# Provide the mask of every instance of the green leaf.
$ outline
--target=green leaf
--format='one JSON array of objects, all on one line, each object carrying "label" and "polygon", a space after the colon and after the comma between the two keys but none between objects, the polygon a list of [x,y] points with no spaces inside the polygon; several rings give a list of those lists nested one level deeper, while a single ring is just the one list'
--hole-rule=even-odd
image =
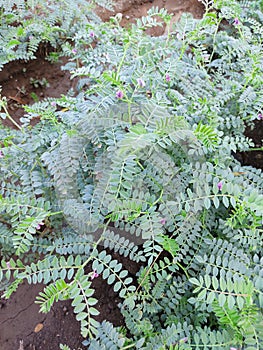
[{"label": "green leaf", "polygon": [[211,291],[213,292],[209,292],[207,298],[207,303],[210,304],[213,302],[216,296],[215,297],[215,292]]},{"label": "green leaf", "polygon": [[145,338],[141,338],[140,340],[136,342],[136,349],[139,349],[140,350],[144,344],[145,342]]},{"label": "green leaf", "polygon": [[196,278],[190,278],[189,281],[191,283],[194,285],[201,286],[200,281]]},{"label": "green leaf", "polygon": [[110,274],[110,270],[109,269],[105,269],[103,272],[102,277],[103,279],[107,279],[108,278]]},{"label": "green leaf", "polygon": [[100,314],[100,312],[96,309],[92,307],[89,308],[89,313],[94,316],[96,316]]},{"label": "green leaf", "polygon": [[71,280],[74,274],[74,269],[72,268],[68,270],[67,275],[68,280]]},{"label": "green leaf", "polygon": [[80,312],[82,313],[78,313],[76,316],[76,319],[79,321],[81,321],[87,318],[88,314],[89,313],[84,312]]},{"label": "green leaf", "polygon": [[162,245],[163,249],[167,251],[173,255],[174,257],[179,249],[179,247],[175,239],[174,238],[170,238],[164,235],[161,235],[163,236],[159,236],[162,238],[160,242],[158,242]]},{"label": "green leaf", "polygon": [[81,312],[86,308],[86,304],[84,303],[79,303],[79,305],[78,303],[74,309],[74,312],[78,314],[79,313]]},{"label": "green leaf", "polygon": [[213,198],[213,202],[216,209],[218,209],[220,204],[219,200],[217,196],[214,196]]},{"label": "green leaf", "polygon": [[205,289],[201,291],[198,295],[198,300],[204,300],[206,297],[207,292]]},{"label": "green leaf", "polygon": [[114,292],[118,292],[120,289],[122,285],[123,284],[119,281],[115,283],[113,288],[114,290]]},{"label": "green leaf", "polygon": [[238,295],[236,299],[237,305],[240,310],[243,309],[244,303],[245,302],[243,298],[244,297],[239,296]]},{"label": "green leaf", "polygon": [[77,295],[74,299],[72,303],[72,305],[73,307],[78,305],[78,304],[82,302],[83,298],[82,295]]},{"label": "green leaf", "polygon": [[218,279],[214,276],[212,276],[212,285],[214,290],[217,290],[219,286],[219,284]]},{"label": "green leaf", "polygon": [[209,289],[211,285],[211,279],[209,275],[205,275],[204,278],[206,288]]},{"label": "green leaf", "polygon": [[122,270],[119,275],[119,278],[123,279],[124,278],[127,276],[128,272],[127,270]]},{"label": "green leaf", "polygon": [[219,294],[218,298],[219,306],[223,307],[225,305],[226,301],[227,300],[226,295],[221,293],[222,294]]},{"label": "green leaf", "polygon": [[230,310],[234,308],[235,304],[235,298],[231,295],[230,294],[227,298],[228,307]]},{"label": "green leaf", "polygon": [[185,211],[188,213],[190,210],[190,205],[188,201],[185,203]]},{"label": "green leaf", "polygon": [[226,208],[230,207],[229,206],[229,201],[228,197],[224,196],[223,197],[223,203]]},{"label": "green leaf", "polygon": [[236,202],[235,198],[231,196],[230,198],[230,202],[233,207],[235,208],[236,206]]},{"label": "green leaf", "polygon": [[210,208],[211,204],[210,198],[206,197],[204,200],[204,205],[207,210]]},{"label": "green leaf", "polygon": [[225,281],[224,277],[220,277],[220,287],[221,291],[226,291],[227,287],[226,281]]},{"label": "green leaf", "polygon": [[90,299],[89,297],[87,301],[90,306],[96,305],[95,304],[99,301],[97,299],[93,298],[90,297]]},{"label": "green leaf", "polygon": [[7,45],[9,47],[15,46],[21,44],[21,42],[20,41],[16,39],[13,39],[9,41]]},{"label": "green leaf", "polygon": [[93,289],[86,289],[85,292],[85,296],[88,297],[92,296],[94,294],[95,290]]},{"label": "green leaf", "polygon": [[110,275],[107,281],[108,284],[111,284],[115,281],[116,277],[113,273],[112,275]]}]

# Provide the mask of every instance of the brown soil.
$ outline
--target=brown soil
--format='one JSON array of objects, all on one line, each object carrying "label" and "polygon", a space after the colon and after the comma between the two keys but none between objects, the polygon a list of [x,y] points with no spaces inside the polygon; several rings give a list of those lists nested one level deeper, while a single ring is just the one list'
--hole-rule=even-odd
[{"label": "brown soil", "polygon": [[[9,112],[13,119],[19,123],[19,118],[23,116],[25,112],[22,106],[25,105],[31,104],[46,97],[57,98],[66,93],[73,87],[74,89],[75,81],[70,79],[70,73],[67,71],[62,71],[61,67],[66,61],[65,59],[61,59],[58,63],[51,63],[45,59],[42,53],[38,52],[38,58],[35,60],[27,62],[23,61],[17,61],[11,62],[4,67],[3,71],[0,72],[0,86],[2,86],[2,92],[1,94],[7,98]],[[9,126],[13,126],[10,121],[6,120],[5,119],[4,124]]]},{"label": "brown soil", "polygon": [[[30,285],[23,283],[8,301],[0,299],[0,350],[58,350],[60,343],[65,344],[76,350],[84,349],[79,324],[76,320],[69,301],[58,302],[52,307],[52,311],[46,315],[39,313],[39,307],[34,302],[36,295],[43,289],[42,285]],[[58,97],[68,92],[70,88],[75,87],[75,81],[70,79],[69,72],[59,69],[66,61],[53,64],[47,61],[41,54],[36,60],[29,62],[12,62],[6,65],[0,73],[0,86],[2,86],[2,95],[8,99],[8,107],[10,115],[17,121],[25,113],[21,105],[33,103],[35,95],[40,100],[46,97]],[[105,20],[117,13],[122,13],[122,25],[128,25],[139,17],[145,15],[148,9],[153,6],[164,7],[168,9],[170,13],[174,13],[176,21],[183,12],[190,12],[197,18],[202,16],[203,8],[199,0],[168,0],[140,1],[136,0],[130,1],[119,0],[114,13],[98,8],[98,13]],[[123,325],[123,320],[118,308],[119,299],[109,286],[99,277],[93,281],[96,292],[95,296],[99,301],[96,306],[100,312],[97,321],[109,320],[115,325]],[[139,267],[128,260],[116,256],[133,275]],[[161,35],[166,28],[155,28],[148,31],[149,35]],[[33,86],[32,79],[40,81],[46,80],[47,84],[37,87]],[[6,120],[4,124],[11,125]],[[261,145],[262,134],[259,142]]]},{"label": "brown soil", "polygon": [[[201,18],[204,12],[204,8],[201,2],[197,0],[124,0],[116,1],[115,13],[113,13],[104,9],[100,9],[99,12],[100,17],[104,20],[106,20],[110,17],[120,13],[122,16],[121,24],[125,26],[129,26],[130,24],[135,22],[138,17],[146,16],[149,9],[153,7],[164,8],[168,10],[168,12],[174,14],[173,21],[177,21],[180,17],[183,12],[188,12],[192,13],[195,18]],[[162,35],[166,29],[162,27],[158,27],[156,28],[151,28],[147,30],[147,34],[154,36]]]},{"label": "brown soil", "polygon": [[[253,166],[257,168],[263,169],[263,152],[261,149],[260,151],[256,150],[251,150],[253,151],[239,153],[239,159],[243,165],[249,165]],[[245,134],[248,137],[252,139],[255,145],[255,148],[261,148],[262,150],[263,144],[263,120],[255,120],[252,127],[247,127]]]},{"label": "brown soil", "polygon": [[[41,284],[31,285],[24,283],[19,288],[7,301],[3,300],[0,305],[0,350],[40,350],[59,349],[59,343],[66,344],[76,350],[85,349],[82,345],[83,339],[80,333],[80,323],[76,321],[71,304],[69,300],[55,303],[51,310],[48,314],[39,313],[39,307],[35,302],[36,297],[41,290],[45,287]],[[96,292],[95,296],[98,300],[96,307],[100,313],[96,318],[101,323],[105,318],[117,326],[123,325],[123,320],[117,305],[122,301],[116,295],[111,287],[108,287],[105,281],[99,277],[92,282]],[[19,345],[23,342],[23,347]]]},{"label": "brown soil", "polygon": [[[37,294],[43,290],[45,286],[41,284],[33,285],[24,282],[12,296],[9,300],[0,299],[0,350],[55,350],[59,349],[59,344],[66,344],[73,350],[84,350],[85,348],[82,344],[84,339],[80,334],[80,323],[76,321],[70,300],[55,303],[48,314],[39,313],[39,307],[35,302]],[[101,322],[106,319],[111,322],[116,326],[120,326],[124,325],[123,318],[120,312],[118,305],[121,301],[117,294],[113,291],[113,287],[106,285],[108,284],[99,276],[92,281],[92,287],[95,291],[94,296],[99,302],[94,306],[101,313],[95,317],[97,321]],[[124,269],[128,270],[131,277],[136,275],[139,268],[138,264],[113,252],[112,257],[122,263]]]},{"label": "brown soil", "polygon": [[55,304],[51,311],[47,314],[39,313],[39,306],[34,302],[37,294],[45,287],[41,285],[30,285],[24,283],[13,296],[2,305],[0,312],[0,350],[34,350],[59,349],[59,343],[66,343],[76,349],[81,345],[82,339],[80,335],[80,329],[79,325],[75,320],[73,312],[69,302],[60,302]]}]

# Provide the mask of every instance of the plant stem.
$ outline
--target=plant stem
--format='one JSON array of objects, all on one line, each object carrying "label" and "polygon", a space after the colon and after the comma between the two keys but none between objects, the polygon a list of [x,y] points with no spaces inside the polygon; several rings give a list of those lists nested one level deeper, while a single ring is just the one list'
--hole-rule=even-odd
[{"label": "plant stem", "polygon": [[136,344],[132,343],[134,344],[130,344],[120,349],[123,350],[130,349],[131,348],[135,348]]},{"label": "plant stem", "polygon": [[263,151],[263,147],[258,147],[260,148],[251,148],[247,150],[247,152],[254,151]]},{"label": "plant stem", "polygon": [[12,118],[7,109],[6,102],[6,101],[1,98],[1,94],[0,97],[0,107],[2,107],[3,108],[6,115],[9,120],[21,131],[22,131],[22,127]]}]

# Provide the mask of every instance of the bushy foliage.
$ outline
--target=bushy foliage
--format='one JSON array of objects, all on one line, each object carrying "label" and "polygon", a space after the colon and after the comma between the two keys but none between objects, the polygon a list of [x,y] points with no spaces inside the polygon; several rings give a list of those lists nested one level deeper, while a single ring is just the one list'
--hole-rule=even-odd
[{"label": "bushy foliage", "polygon": [[66,41],[71,39],[78,30],[84,29],[88,22],[97,23],[101,21],[92,10],[94,9],[94,3],[106,7],[111,10],[113,9],[112,2],[108,0],[98,0],[94,1],[81,0],[73,1],[67,0],[61,1],[49,0],[51,1],[35,0],[0,0],[0,16],[1,24],[0,47],[0,69],[8,62],[15,60],[22,59],[27,60],[35,58],[36,51],[39,49],[40,44],[51,47],[50,59],[56,59],[56,51],[60,51],[60,46]]},{"label": "bushy foliage", "polygon": [[[33,283],[45,282],[46,286],[37,298],[41,311],[48,312],[55,301],[71,299],[87,348],[92,349],[262,349],[263,337],[262,309],[263,305],[262,253],[263,181],[261,170],[242,166],[233,158],[233,152],[248,150],[253,143],[244,136],[245,126],[262,115],[263,89],[262,14],[259,2],[253,2],[256,16],[243,3],[234,1],[203,1],[206,11],[202,20],[197,20],[186,14],[170,29],[171,16],[163,9],[152,8],[147,15],[128,29],[121,28],[118,15],[108,23],[90,24],[76,32],[71,41],[61,45],[70,62],[63,68],[72,70],[72,76],[80,78],[78,97],[64,96],[54,102],[51,98],[27,108],[19,131],[1,127],[1,173],[0,222],[1,262],[0,279],[4,283],[14,276],[14,282],[8,284],[4,294],[8,298],[23,280]],[[92,281],[99,274],[123,300],[121,311],[125,319],[125,329],[117,328],[105,320],[101,325],[96,320],[97,310]],[[109,252],[115,252],[137,262],[141,268],[136,276],[131,276]],[[148,28],[162,23],[170,28],[165,36],[149,37],[145,32]],[[29,123],[36,113],[41,116],[40,122],[33,127]]]}]

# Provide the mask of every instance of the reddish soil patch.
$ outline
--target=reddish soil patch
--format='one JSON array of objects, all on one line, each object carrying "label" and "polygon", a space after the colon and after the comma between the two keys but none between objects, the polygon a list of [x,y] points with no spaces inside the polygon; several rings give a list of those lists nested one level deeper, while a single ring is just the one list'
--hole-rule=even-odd
[{"label": "reddish soil patch", "polygon": [[240,162],[244,165],[249,165],[253,166],[257,168],[263,169],[263,153],[262,149],[263,145],[263,120],[255,120],[252,127],[247,127],[245,134],[248,137],[252,139],[255,145],[255,148],[261,148],[261,150],[252,150],[248,152],[241,152],[238,154],[238,158]]},{"label": "reddish soil patch", "polygon": [[59,349],[59,343],[67,344],[76,349],[81,345],[82,339],[80,335],[80,329],[79,325],[76,321],[69,301],[56,303],[52,308],[50,313],[46,314],[39,313],[39,306],[34,302],[37,294],[45,287],[41,285],[29,285],[25,283],[19,287],[17,294],[15,292],[12,297],[3,304],[0,313],[0,348],[4,350],[34,350]]},{"label": "reddish soil patch", "polygon": [[153,7],[163,8],[167,9],[169,13],[176,15],[181,12],[188,12],[192,13],[195,18],[201,18],[204,11],[204,7],[200,1],[196,0],[119,0],[115,0],[115,4],[116,4],[114,12],[109,11],[102,8],[98,8],[97,12],[102,19],[106,21],[112,16],[120,12],[123,16],[123,20],[122,24],[127,24],[134,21],[138,18],[146,15],[148,10]]},{"label": "reddish soil patch", "polygon": [[[165,8],[169,13],[173,13],[174,15],[173,21],[177,21],[180,17],[183,12],[187,12],[192,13],[195,18],[201,18],[204,11],[204,7],[200,1],[196,0],[132,0],[120,0],[115,2],[116,4],[114,13],[111,12],[104,9],[99,9],[98,13],[103,20],[107,20],[118,13],[122,15],[121,25],[125,26],[129,26],[130,24],[135,22],[137,18],[147,15],[147,11],[154,6],[159,8]],[[162,35],[165,31],[165,28],[161,27],[151,28],[147,30],[147,34],[154,36]]]},{"label": "reddish soil patch", "polygon": [[[73,350],[84,350],[85,348],[82,344],[84,339],[80,334],[80,323],[76,320],[70,300],[55,303],[48,314],[39,313],[39,306],[35,302],[37,294],[44,289],[45,285],[40,284],[34,285],[29,285],[25,281],[12,296],[9,300],[0,299],[0,350],[55,350],[59,349],[59,344],[66,344]],[[124,321],[118,306],[121,301],[119,297],[113,290],[113,286],[108,286],[106,281],[99,276],[92,281],[92,286],[95,291],[94,296],[99,302],[94,306],[101,313],[95,317],[97,321],[101,322],[106,319],[111,322],[116,326],[124,325]],[[134,276],[139,268],[138,264],[113,252],[112,257],[122,263],[124,269],[129,271],[130,276]]]},{"label": "reddish soil patch", "polygon": [[[29,105],[42,99],[48,97],[59,98],[62,94],[66,94],[74,85],[75,81],[70,79],[70,73],[67,71],[62,71],[61,66],[66,62],[65,59],[61,59],[58,63],[52,63],[46,60],[42,55],[38,54],[38,58],[35,60],[27,62],[23,61],[17,61],[11,62],[4,67],[3,71],[0,72],[0,86],[2,86],[2,92],[1,94],[7,98],[9,112],[13,119],[19,123],[19,118],[25,113],[22,105]],[[4,124],[9,126],[13,126],[10,121],[6,120],[5,119]]]},{"label": "reddish soil patch", "polygon": [[[39,307],[35,302],[36,296],[44,287],[44,285],[29,285],[25,283],[19,287],[17,292],[13,294],[9,300],[0,302],[0,350],[46,350],[50,349],[54,350],[59,349],[59,343],[65,344],[76,350],[84,349],[82,342],[84,340],[80,334],[80,324],[75,318],[70,300],[55,303],[48,314],[39,313]],[[96,318],[101,323],[105,318],[116,325],[123,325],[123,319],[117,306],[121,301],[112,288],[107,286],[106,282],[99,277],[92,282],[96,292],[95,296],[98,300],[96,307],[100,313]]]}]

